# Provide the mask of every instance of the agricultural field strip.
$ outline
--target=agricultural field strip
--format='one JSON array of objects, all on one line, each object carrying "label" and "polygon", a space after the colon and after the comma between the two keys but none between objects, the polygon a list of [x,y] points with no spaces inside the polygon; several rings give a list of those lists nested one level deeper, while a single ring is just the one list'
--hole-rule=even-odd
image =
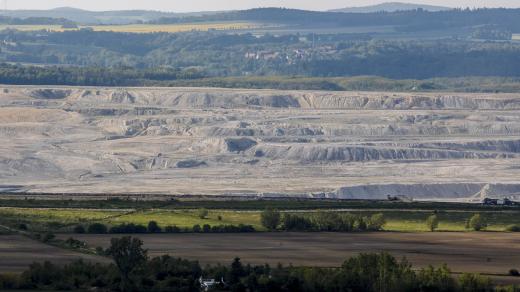
[{"label": "agricultural field strip", "polygon": [[21,234],[11,234],[9,235],[0,235],[0,257],[3,259],[0,262],[0,272],[18,273],[25,271],[30,264],[37,262],[51,261],[58,264],[67,264],[80,259],[91,262],[108,263],[111,261],[107,258],[61,248],[34,240]]},{"label": "agricultural field strip", "polygon": [[[302,266],[316,265],[326,267],[340,266],[343,260],[363,252],[374,252],[387,251],[397,257],[405,257],[418,266],[422,267],[430,265],[438,266],[447,263],[454,272],[477,272],[492,275],[505,275],[509,269],[516,266],[518,262],[518,245],[514,243],[519,239],[518,234],[497,233],[451,232],[417,232],[413,234],[396,232],[362,233],[316,233],[281,232],[276,233],[228,234],[177,234],[173,235],[157,234],[139,235],[152,255],[170,254],[212,264],[231,261],[233,257],[239,256],[246,262],[262,264],[267,262],[271,264],[281,263]],[[82,234],[74,237],[85,242],[90,246],[108,246],[111,236]],[[59,235],[64,240],[66,235]]]},{"label": "agricultural field strip", "polygon": [[[163,32],[168,32],[172,33],[190,31],[194,30],[199,31],[206,31],[214,29],[217,30],[234,30],[255,29],[263,27],[262,25],[254,23],[244,22],[210,22],[206,23],[192,23],[180,24],[158,25],[148,25],[144,24],[138,25],[105,25],[81,26],[78,28],[90,28],[96,31],[106,31],[121,32],[140,33]],[[74,28],[64,28],[58,25],[0,25],[0,30],[11,29],[15,29],[23,31],[29,31],[48,30],[60,32],[78,30]]]},{"label": "agricultural field strip", "polygon": [[35,208],[25,207],[0,207],[0,210],[16,209],[23,210],[29,210],[47,211],[51,210],[66,211],[75,211],[82,212],[80,211],[107,212],[133,212],[137,210],[135,209],[114,209],[92,208],[64,208],[60,207],[56,208],[50,207],[39,207]]},{"label": "agricultural field strip", "polygon": [[[13,216],[19,218],[21,215],[25,219],[37,221],[45,221],[45,219],[52,220],[62,220],[64,221],[59,223],[71,224],[75,224],[79,222],[86,221],[94,222],[110,220],[123,216],[129,215],[137,211],[133,209],[122,210],[108,209],[99,209],[95,210],[91,209],[45,208],[32,208],[0,207],[0,214],[8,218]],[[7,213],[1,211],[7,211]],[[104,213],[107,213],[104,217]],[[101,214],[94,214],[99,213]]]},{"label": "agricultural field strip", "polygon": [[[59,222],[67,226],[78,224],[85,224],[97,222],[112,225],[124,223],[131,223],[145,225],[150,221],[155,221],[161,226],[175,225],[179,227],[191,227],[195,225],[231,225],[246,224],[254,226],[258,231],[266,231],[260,223],[260,212],[243,210],[239,211],[216,209],[209,210],[209,216],[205,219],[199,218],[195,209],[181,209],[177,210],[165,209],[159,209],[125,210],[131,212],[106,212],[114,214],[90,214],[86,215],[81,213],[86,211],[79,211],[75,214],[76,209],[39,208],[39,214],[27,214],[23,212],[34,212],[29,208],[0,208],[0,214],[4,212],[3,219],[10,223],[21,218],[30,224],[49,224],[53,222]],[[439,230],[448,231],[465,231],[465,223],[471,214],[478,213],[485,215],[489,223],[488,231],[504,231],[508,226],[520,223],[516,212],[510,210],[506,211],[493,211],[485,210],[481,211],[456,210],[454,211],[442,211],[437,213],[441,221]],[[388,231],[415,232],[427,230],[425,222],[427,215],[434,212],[430,210],[360,209],[340,209],[341,211],[329,209],[328,212],[348,212],[356,214],[367,215],[380,212],[384,214],[387,222],[384,229]],[[318,214],[320,210],[287,210],[281,212],[307,214]]]}]

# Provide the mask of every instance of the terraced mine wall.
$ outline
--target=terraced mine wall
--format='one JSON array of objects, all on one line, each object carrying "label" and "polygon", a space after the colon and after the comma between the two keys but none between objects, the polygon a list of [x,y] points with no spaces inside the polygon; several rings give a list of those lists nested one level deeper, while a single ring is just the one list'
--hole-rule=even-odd
[{"label": "terraced mine wall", "polygon": [[119,195],[124,194],[155,194],[159,196],[187,195],[253,197],[287,197],[365,199],[384,199],[390,196],[403,196],[417,200],[480,201],[486,197],[520,199],[520,94],[329,92],[215,89],[211,88],[136,88],[4,87],[0,96],[0,191],[12,193],[58,193]]}]

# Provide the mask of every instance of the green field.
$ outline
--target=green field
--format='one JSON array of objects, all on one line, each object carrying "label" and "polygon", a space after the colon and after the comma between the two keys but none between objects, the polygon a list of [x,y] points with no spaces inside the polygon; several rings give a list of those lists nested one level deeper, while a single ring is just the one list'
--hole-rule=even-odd
[{"label": "green field", "polygon": [[[0,208],[0,225],[10,226],[15,228],[22,223],[26,224],[30,230],[40,232],[44,231],[69,232],[74,226],[79,224],[86,225],[97,222],[111,226],[128,223],[147,225],[149,221],[155,221],[162,227],[175,225],[181,228],[207,224],[212,226],[217,225],[237,225],[242,224],[254,226],[257,231],[265,231],[260,222],[260,211],[244,211],[217,209],[209,210],[209,216],[205,219],[198,218],[197,209],[175,209],[113,210],[73,209],[65,208],[38,209],[26,208]],[[387,231],[410,232],[416,232],[427,231],[425,219],[433,213],[428,210],[417,210],[413,209],[393,210],[386,209],[376,210],[361,210],[350,210],[349,213],[367,216],[377,213],[383,213],[387,221],[383,229]],[[512,210],[507,211],[495,210],[488,210],[480,212],[488,224],[487,231],[505,231],[508,225],[520,224],[520,212]],[[437,213],[440,220],[439,231],[465,231],[465,222],[477,211],[457,210],[446,210]],[[285,211],[286,212],[296,212],[301,215],[312,216],[317,210]],[[346,212],[338,210],[329,210],[326,212]]]},{"label": "green field", "polygon": [[[110,225],[115,225],[123,223],[131,223],[145,225],[150,221],[155,221],[161,226],[174,225],[180,227],[192,227],[197,224],[201,225],[208,224],[212,226],[215,225],[237,225],[241,224],[252,225],[258,230],[264,230],[260,223],[260,212],[243,212],[220,210],[216,210],[210,211],[208,217],[205,219],[200,219],[197,214],[197,210],[182,210],[178,211],[168,210],[145,210],[104,220],[101,221]],[[217,220],[219,215],[222,220]]]},{"label": "green field", "polygon": [[[145,33],[162,32],[173,33],[191,31],[227,30],[234,30],[253,29],[261,27],[261,25],[247,22],[209,22],[205,23],[193,23],[171,24],[164,25],[154,24],[140,24],[118,25],[107,25],[83,26],[78,28],[90,28],[96,31],[130,32],[131,33]],[[14,29],[22,31],[34,31],[45,30],[62,32],[63,31],[78,30],[74,28],[64,28],[59,25],[0,25],[0,30],[9,29]]]},{"label": "green field", "polygon": [[55,230],[63,229],[69,226],[73,226],[79,224],[88,224],[92,222],[106,221],[115,216],[120,216],[126,213],[125,211],[99,210],[77,209],[72,209],[52,208],[48,209],[30,208],[0,208],[0,224],[6,226],[17,228],[21,223],[28,225],[30,230],[38,231]]}]

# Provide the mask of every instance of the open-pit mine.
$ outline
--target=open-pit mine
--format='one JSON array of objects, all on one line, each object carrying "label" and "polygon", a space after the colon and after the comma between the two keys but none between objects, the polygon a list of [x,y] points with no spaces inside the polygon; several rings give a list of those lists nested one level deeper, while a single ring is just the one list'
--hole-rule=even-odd
[{"label": "open-pit mine", "polygon": [[0,89],[0,192],[13,195],[42,194],[73,194],[79,197],[98,195],[203,196],[286,197],[358,199],[386,199],[390,196],[416,200],[471,201],[478,202],[487,197],[520,199],[520,94],[329,92],[219,89],[208,88],[124,88],[27,87],[5,86]]}]

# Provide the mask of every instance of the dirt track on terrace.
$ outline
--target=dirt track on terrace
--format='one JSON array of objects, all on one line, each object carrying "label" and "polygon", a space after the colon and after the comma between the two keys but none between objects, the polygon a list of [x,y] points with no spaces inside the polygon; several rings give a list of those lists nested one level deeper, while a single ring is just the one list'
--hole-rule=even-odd
[{"label": "dirt track on terrace", "polygon": [[[505,274],[512,268],[520,268],[520,234],[504,233],[458,233],[454,232],[444,233],[359,233],[265,233],[243,234],[204,234],[138,235],[143,241],[151,256],[168,253],[174,256],[198,260],[203,264],[227,263],[237,256],[247,263],[261,264],[266,263],[275,264],[280,263],[298,266],[340,266],[345,259],[360,253],[386,251],[399,258],[405,257],[417,267],[432,265],[438,266],[446,263],[455,272],[476,272],[486,274]],[[75,238],[86,241],[92,246],[102,246],[107,247],[113,235],[74,235]]]}]

